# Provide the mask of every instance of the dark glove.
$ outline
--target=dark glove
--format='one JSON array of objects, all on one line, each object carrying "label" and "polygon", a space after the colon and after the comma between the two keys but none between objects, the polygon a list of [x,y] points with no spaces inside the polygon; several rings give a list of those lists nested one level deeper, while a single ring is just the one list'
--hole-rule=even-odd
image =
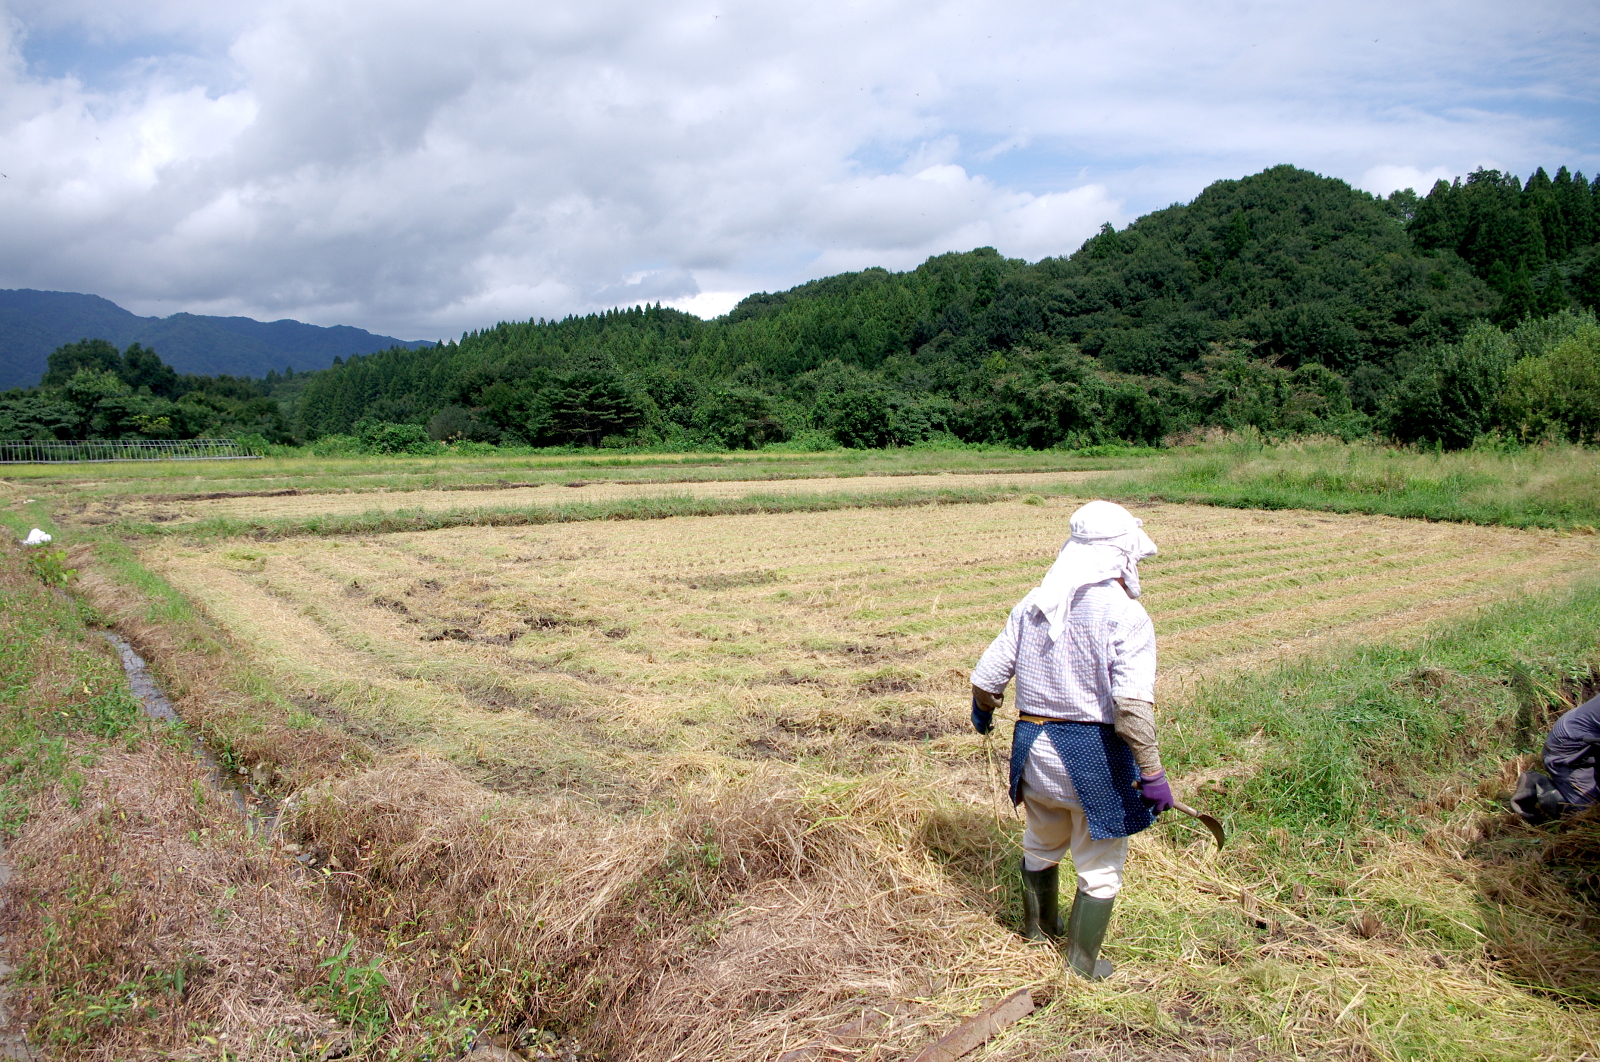
[{"label": "dark glove", "polygon": [[1153,805],[1154,813],[1159,814],[1174,807],[1174,795],[1163,771],[1145,778],[1139,784],[1142,797]]},{"label": "dark glove", "polygon": [[993,712],[982,708],[974,695],[972,702],[971,719],[975,731],[981,735],[989,733],[993,726]]}]

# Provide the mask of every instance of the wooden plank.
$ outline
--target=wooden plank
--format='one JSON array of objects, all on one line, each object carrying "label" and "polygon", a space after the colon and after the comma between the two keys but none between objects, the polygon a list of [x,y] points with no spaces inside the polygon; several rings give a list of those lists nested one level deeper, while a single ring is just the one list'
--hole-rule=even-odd
[{"label": "wooden plank", "polygon": [[923,1049],[912,1062],[953,1062],[975,1049],[999,1032],[1032,1012],[1034,1007],[1030,991],[1024,988],[1009,995],[964,1022],[942,1038]]}]

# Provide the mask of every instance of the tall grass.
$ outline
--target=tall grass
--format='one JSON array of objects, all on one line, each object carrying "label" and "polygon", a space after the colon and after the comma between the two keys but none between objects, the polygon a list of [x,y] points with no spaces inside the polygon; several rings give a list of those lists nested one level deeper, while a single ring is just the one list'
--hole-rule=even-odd
[{"label": "tall grass", "polygon": [[1600,524],[1600,451],[1566,445],[1510,451],[1474,450],[1440,454],[1399,450],[1374,444],[1318,440],[1273,444],[1238,437],[1174,452],[1133,473],[1106,477],[1095,485],[1107,495],[1132,500],[1181,502],[1263,509],[1305,509],[1511,526],[1592,530]]}]

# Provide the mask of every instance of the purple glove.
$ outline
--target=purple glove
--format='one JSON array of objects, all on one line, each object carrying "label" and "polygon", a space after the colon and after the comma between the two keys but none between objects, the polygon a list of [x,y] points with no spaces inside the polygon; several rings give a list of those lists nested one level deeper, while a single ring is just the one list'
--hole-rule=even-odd
[{"label": "purple glove", "polygon": [[1153,804],[1153,811],[1157,815],[1174,807],[1174,797],[1164,771],[1145,778],[1139,784],[1143,799]]}]

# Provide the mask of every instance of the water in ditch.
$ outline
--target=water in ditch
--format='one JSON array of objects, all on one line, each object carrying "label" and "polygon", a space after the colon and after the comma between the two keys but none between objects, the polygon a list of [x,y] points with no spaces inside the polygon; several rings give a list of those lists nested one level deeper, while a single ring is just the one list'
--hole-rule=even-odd
[{"label": "water in ditch", "polygon": [[[230,771],[198,735],[193,735],[193,753],[208,770],[215,786],[236,805],[253,836],[269,836],[277,829],[283,810],[283,803],[261,790],[246,772]],[[134,696],[147,716],[163,723],[178,724],[182,722],[170,700],[157,685],[145,661],[124,638],[112,631],[100,631],[102,635],[116,648]]]}]

